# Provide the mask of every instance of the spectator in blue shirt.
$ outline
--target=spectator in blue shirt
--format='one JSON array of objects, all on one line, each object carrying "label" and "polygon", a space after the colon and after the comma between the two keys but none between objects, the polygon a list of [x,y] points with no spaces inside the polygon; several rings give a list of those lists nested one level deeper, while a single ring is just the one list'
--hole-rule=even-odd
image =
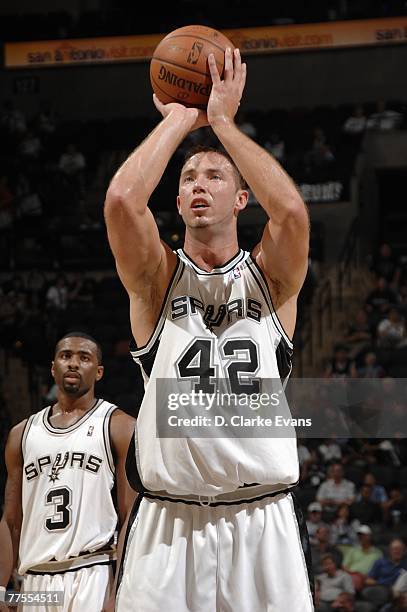
[{"label": "spectator in blue shirt", "polygon": [[371,486],[370,501],[381,505],[388,500],[388,496],[385,489],[382,485],[377,484],[375,476],[371,472],[364,475],[363,484],[366,485]]},{"label": "spectator in blue shirt", "polygon": [[371,569],[366,580],[366,586],[371,585],[380,585],[390,587],[394,584],[402,570],[407,570],[406,547],[403,541],[396,538],[391,541],[389,545],[389,558],[383,558],[376,560]]}]

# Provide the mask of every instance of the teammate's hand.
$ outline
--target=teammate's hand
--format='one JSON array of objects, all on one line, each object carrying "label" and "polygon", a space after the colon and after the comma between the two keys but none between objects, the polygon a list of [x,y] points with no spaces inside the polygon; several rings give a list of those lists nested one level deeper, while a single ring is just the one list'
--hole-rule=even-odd
[{"label": "teammate's hand", "polygon": [[114,612],[115,608],[115,594],[114,592],[104,604],[102,611],[103,612]]},{"label": "teammate's hand", "polygon": [[224,79],[221,80],[213,53],[208,55],[208,63],[213,84],[207,108],[207,112],[209,124],[213,127],[223,123],[233,121],[239,107],[246,80],[246,64],[241,62],[241,58],[239,49],[232,50],[227,47],[225,54]]},{"label": "teammate's hand", "polygon": [[174,102],[174,103],[163,104],[155,94],[153,94],[153,100],[156,107],[163,117],[166,117],[170,112],[175,111],[183,112],[185,117],[190,121],[190,131],[209,125],[206,112],[200,109],[187,107],[179,103]]}]

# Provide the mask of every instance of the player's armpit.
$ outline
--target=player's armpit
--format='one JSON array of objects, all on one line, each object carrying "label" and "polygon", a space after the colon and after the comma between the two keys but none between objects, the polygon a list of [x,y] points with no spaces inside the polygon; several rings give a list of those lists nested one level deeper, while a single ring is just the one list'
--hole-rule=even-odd
[{"label": "player's armpit", "polygon": [[[141,298],[145,298],[152,286],[159,294],[161,290],[164,294],[177,264],[177,258],[174,252],[164,243],[160,241],[158,252],[149,259],[148,255],[148,251],[143,252],[135,250],[131,255],[132,247],[121,246],[122,253],[116,256],[116,266],[119,277],[129,295],[135,294]],[[124,254],[125,249],[128,249],[128,253]]]},{"label": "player's armpit", "polygon": [[169,257],[168,251],[161,241],[155,219],[151,211],[145,206],[138,210],[134,202],[107,193],[105,208],[105,217],[109,242],[112,250],[121,279],[127,291],[139,291],[143,286],[143,279],[147,276],[153,279],[165,259]]},{"label": "player's armpit", "polygon": [[305,280],[308,265],[309,243],[309,219],[307,209],[301,200],[283,217],[279,223],[271,218],[266,225],[262,237],[256,260],[270,282],[278,284],[283,298],[288,298],[298,294]]}]

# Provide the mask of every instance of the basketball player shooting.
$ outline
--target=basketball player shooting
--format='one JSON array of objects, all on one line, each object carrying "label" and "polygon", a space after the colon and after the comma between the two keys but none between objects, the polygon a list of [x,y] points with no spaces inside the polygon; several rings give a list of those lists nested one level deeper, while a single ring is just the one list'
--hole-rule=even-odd
[{"label": "basketball player shooting", "polygon": [[[57,344],[51,371],[58,389],[56,403],[34,414],[15,426],[10,432],[6,447],[7,478],[4,512],[0,525],[0,584],[5,588],[18,559],[18,573],[24,576],[21,591],[31,602],[26,606],[20,603],[19,609],[35,612],[53,611],[66,612],[101,612],[113,589],[112,568],[116,553],[112,545],[115,531],[119,529],[119,540],[123,541],[125,520],[136,496],[126,479],[125,462],[135,420],[109,402],[95,398],[94,385],[103,375],[102,356],[99,344],[91,337],[80,332],[73,332],[63,337]],[[112,496],[114,482],[116,486],[117,511]],[[54,599],[63,595],[63,603]]]},{"label": "basketball player shooting", "polygon": [[[144,372],[145,390],[134,437],[133,476],[140,492],[130,517],[116,601],[117,611],[216,612],[262,612],[268,610],[306,612],[313,610],[312,592],[301,535],[303,526],[290,489],[299,480],[296,438],[157,437],[157,423],[168,408],[157,401],[160,378],[176,383],[192,377],[198,388],[214,394],[217,372],[238,393],[248,393],[240,375],[245,374],[245,382],[273,378],[285,379],[290,371],[297,298],[306,274],[309,238],[309,222],[306,207],[292,180],[272,156],[239,130],[234,120],[245,87],[246,69],[237,50],[226,49],[224,77],[220,77],[212,54],[208,59],[213,84],[206,112],[176,103],[163,104],[154,96],[154,103],[164,118],[117,171],[107,191],[105,212],[108,234],[120,277],[129,295],[131,323],[135,344],[131,353]],[[224,149],[204,150],[188,154],[180,174],[177,207],[186,227],[184,247],[175,253],[161,240],[149,201],[177,147],[192,130],[209,124]],[[248,202],[245,180],[269,217],[259,245],[249,255],[238,247],[237,218]]]}]

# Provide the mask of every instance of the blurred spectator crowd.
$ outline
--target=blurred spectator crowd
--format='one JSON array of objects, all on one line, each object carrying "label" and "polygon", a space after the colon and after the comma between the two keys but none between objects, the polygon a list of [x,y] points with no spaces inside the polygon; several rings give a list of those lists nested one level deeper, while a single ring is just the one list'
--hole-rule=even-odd
[{"label": "blurred spectator crowd", "polygon": [[[102,341],[106,374],[96,392],[135,415],[143,393],[141,378],[128,353],[130,334],[127,297],[115,273],[106,238],[102,214],[104,193],[113,172],[150,127],[145,116],[132,121],[122,119],[82,123],[65,121],[46,103],[30,118],[8,100],[0,115],[0,343],[6,358],[20,357],[27,365],[32,386],[41,382],[42,405],[55,401],[55,389],[49,370],[56,339],[68,330],[84,329]],[[297,493],[307,516],[319,610],[369,611],[407,610],[407,560],[404,539],[407,535],[407,438],[331,437],[299,440],[301,483]],[[343,106],[242,113],[238,117],[241,129],[260,142],[281,161],[303,190],[320,183],[340,181],[345,191],[366,130],[396,130],[406,128],[405,104],[380,102],[360,107]],[[326,379],[383,379],[391,388],[391,380],[407,374],[407,252],[394,254],[390,245],[382,243],[370,260],[373,286],[345,328],[322,375]],[[182,231],[175,210],[176,172],[165,175],[156,194],[157,222],[164,237],[173,247],[180,246]],[[257,242],[256,228],[242,226],[242,247],[251,248]],[[171,161],[171,167],[180,166],[185,150],[196,143],[196,134],[192,134]],[[323,262],[323,243],[314,236],[311,244],[314,258]],[[11,419],[3,408],[0,412],[3,440]],[[405,400],[394,406],[402,421],[406,408]],[[212,143],[209,132],[200,133],[201,142]],[[174,201],[169,201],[167,193],[174,193]]]}]

